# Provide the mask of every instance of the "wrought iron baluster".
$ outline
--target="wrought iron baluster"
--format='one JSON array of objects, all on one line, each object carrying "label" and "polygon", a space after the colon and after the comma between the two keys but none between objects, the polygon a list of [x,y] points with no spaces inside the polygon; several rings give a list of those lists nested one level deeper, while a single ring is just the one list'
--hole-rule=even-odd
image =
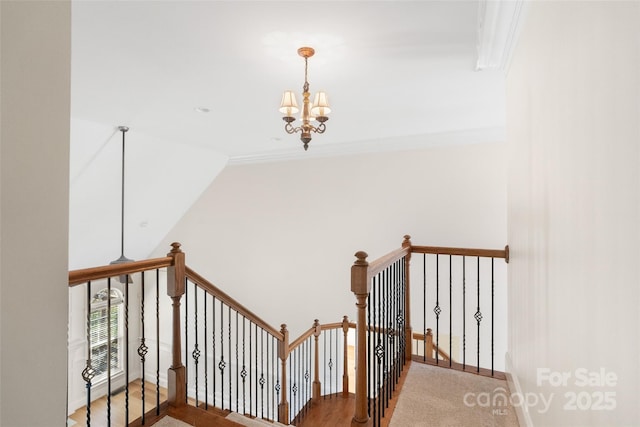
[{"label": "wrought iron baluster", "polygon": [[396,388],[396,373],[399,366],[399,360],[398,343],[400,336],[398,327],[399,321],[399,312],[398,314],[399,302],[398,288],[400,281],[400,264],[401,260],[397,260],[394,264],[392,271],[392,280],[390,284],[390,297],[392,305],[390,312],[390,317],[389,322],[392,326],[391,331],[391,346],[390,353],[392,358],[390,362],[390,374],[389,374],[391,382],[390,387],[390,399],[393,395],[393,392]]},{"label": "wrought iron baluster", "polygon": [[373,410],[372,406],[373,390],[374,379],[373,378],[373,356],[374,352],[372,348],[374,340],[372,331],[374,322],[372,313],[373,295],[372,291],[367,298],[367,323],[368,329],[367,333],[368,337],[367,342],[367,357],[368,361],[367,366],[367,373],[368,379],[367,383],[368,403],[368,416],[371,417]]},{"label": "wrought iron baluster", "polygon": [[329,330],[328,335],[329,333],[329,360],[328,364],[329,370],[329,392],[330,398],[332,397],[333,385],[333,375],[332,377],[334,363],[333,362],[333,330]]},{"label": "wrought iron baluster", "polygon": [[204,333],[203,337],[204,341],[203,345],[204,349],[204,370],[205,404],[205,409],[208,409],[208,343],[207,345],[208,329],[207,327],[208,323],[208,315],[207,311],[208,299],[208,292],[205,290],[203,290],[204,294],[203,301],[204,329]]},{"label": "wrought iron baluster", "polygon": [[376,329],[376,346],[374,350],[374,353],[376,357],[376,362],[374,369],[374,379],[375,383],[374,394],[375,398],[373,412],[373,420],[374,426],[378,425],[379,418],[380,386],[380,372],[381,358],[383,354],[383,349],[380,338],[380,332],[379,328],[380,322],[380,305],[378,302],[380,290],[380,275],[377,275],[374,279],[373,288],[375,289],[373,294],[376,301],[374,303],[374,326]]},{"label": "wrought iron baluster", "polygon": [[289,380],[289,391],[291,403],[291,409],[289,416],[289,423],[291,420],[291,416],[295,411],[295,404],[296,400],[295,400],[297,393],[297,388],[295,385],[295,379],[293,375],[292,375],[295,371],[293,366],[292,366],[294,358],[294,354],[290,354],[288,362],[289,368],[288,368],[290,375],[288,376]]},{"label": "wrought iron baluster", "polygon": [[194,293],[194,348],[192,352],[192,357],[194,361],[195,385],[195,406],[198,407],[199,405],[199,383],[198,379],[199,365],[199,359],[201,352],[199,348],[198,337],[198,295],[198,291],[197,287],[195,283],[193,283]]},{"label": "wrought iron baluster", "polygon": [[323,338],[323,390],[324,390],[323,394],[323,398],[326,399],[327,397],[327,370],[325,366],[324,368],[324,362],[326,362],[327,358],[327,333],[328,332],[324,331],[322,332]]},{"label": "wrought iron baluster", "polygon": [[480,258],[478,255],[477,260],[477,310],[474,316],[477,322],[477,372],[481,371],[480,370],[480,323],[482,319],[482,315],[480,309]]},{"label": "wrought iron baluster", "polygon": [[215,295],[212,295],[212,381],[213,391],[212,400],[212,404],[215,408],[216,402],[216,341],[216,299]]},{"label": "wrought iron baluster", "polygon": [[453,321],[452,312],[452,261],[452,255],[449,255],[449,306],[450,304],[449,311],[449,324],[450,328],[449,339],[449,367],[453,366],[452,365],[452,325]]},{"label": "wrought iron baluster", "polygon": [[246,335],[245,326],[246,320],[244,316],[242,316],[242,370],[240,374],[242,381],[242,393],[243,413],[246,413],[246,379],[247,373],[246,369],[245,352],[245,333]]},{"label": "wrought iron baluster", "polygon": [[464,255],[462,259],[463,263],[463,314],[462,318],[463,324],[463,370],[467,369],[466,368],[466,258]]},{"label": "wrought iron baluster", "polygon": [[290,415],[291,418],[294,419],[300,409],[300,399],[298,391],[300,387],[299,376],[299,360],[300,348],[298,347],[291,355],[293,363],[293,372],[292,370],[291,375],[293,382],[293,396],[292,401],[296,403],[293,404],[294,409]]},{"label": "wrought iron baluster", "polygon": [[441,309],[439,305],[439,254],[436,254],[436,305],[434,309],[434,313],[436,314],[436,341],[435,358],[436,364],[439,364],[439,317],[441,313]]},{"label": "wrought iron baluster", "polygon": [[392,338],[393,346],[392,353],[394,357],[394,362],[392,365],[392,373],[393,379],[392,390],[395,391],[397,382],[399,375],[400,362],[399,358],[400,354],[400,350],[399,346],[402,333],[402,326],[400,304],[400,293],[402,265],[404,264],[404,258],[398,261],[395,269],[394,280],[391,287],[393,296],[393,308],[391,312],[391,321],[394,325]]},{"label": "wrought iron baluster", "polygon": [[130,277],[127,273],[125,276],[124,290],[125,288],[124,303],[124,316],[125,352],[125,424],[129,425],[129,375],[130,371],[129,364],[129,285]]},{"label": "wrought iron baluster", "polygon": [[296,352],[297,363],[296,364],[296,373],[298,389],[298,398],[297,396],[298,403],[297,405],[298,409],[297,413],[300,414],[302,407],[302,396],[304,391],[304,387],[302,382],[301,375],[302,370],[301,363],[302,346],[300,346]]},{"label": "wrought iron baluster", "polygon": [[232,307],[228,306],[228,358],[230,366],[229,375],[229,383],[228,387],[229,395],[228,397],[229,401],[229,410],[232,410],[232,396],[233,398],[232,389],[232,340],[231,323],[232,319],[231,312],[231,308]]},{"label": "wrought iron baluster", "polygon": [[272,367],[272,371],[275,375],[276,381],[274,387],[275,395],[272,390],[271,396],[272,400],[271,408],[274,415],[274,418],[278,418],[278,421],[280,421],[279,411],[277,411],[277,404],[280,400],[280,385],[279,380],[281,376],[280,369],[280,363],[278,363],[277,357],[275,354],[275,349],[277,344],[277,340],[272,336],[271,355]]},{"label": "wrought iron baluster", "polygon": [[[259,341],[258,334],[258,325],[254,323],[255,333],[255,365],[254,363],[255,371],[255,415],[258,416],[258,395],[259,397],[258,386],[259,382],[258,375],[258,367],[262,372],[262,364],[258,365],[258,345]],[[262,333],[261,331],[260,336],[260,342],[261,344]],[[264,418],[263,414],[260,418]],[[262,351],[261,345],[260,348]],[[251,379],[251,374],[250,377]]]},{"label": "wrought iron baluster", "polygon": [[337,395],[339,384],[339,371],[338,367],[340,364],[340,359],[341,361],[339,350],[338,351],[339,345],[339,334],[337,329],[334,329],[334,336],[333,334],[335,341],[335,350],[334,357],[336,369],[335,370],[335,389],[333,390],[337,397]]},{"label": "wrought iron baluster", "polygon": [[111,345],[111,278],[108,278],[107,281],[108,290],[107,295],[107,353],[106,357],[107,379],[107,426],[110,427],[111,423],[111,354],[112,350]]},{"label": "wrought iron baluster", "polygon": [[397,342],[399,338],[398,329],[398,314],[397,310],[398,306],[398,296],[397,289],[399,282],[399,273],[400,269],[399,260],[393,264],[392,268],[391,281],[389,285],[389,296],[391,303],[390,316],[389,320],[390,328],[390,351],[391,359],[389,365],[389,376],[390,380],[389,391],[389,399],[391,398],[395,389],[396,371],[399,364],[397,346]]},{"label": "wrought iron baluster", "polygon": [[156,415],[159,415],[160,411],[160,344],[160,327],[159,312],[160,314],[159,303],[159,292],[160,274],[159,269],[156,269],[156,297],[155,304],[156,326]]},{"label": "wrought iron baluster", "polygon": [[400,344],[402,360],[402,364],[400,366],[400,371],[403,371],[405,362],[407,354],[407,337],[404,328],[405,328],[407,311],[405,310],[407,301],[407,282],[406,257],[402,257],[402,264],[400,264],[402,271],[401,276],[402,280],[400,284]]},{"label": "wrought iron baluster", "polygon": [[184,357],[185,363],[184,361],[185,367],[185,398],[188,402],[188,373],[189,365],[188,360],[189,362],[188,332],[188,283],[185,283],[184,303],[185,307],[185,330],[184,334],[185,338],[185,345],[184,349],[185,353]]},{"label": "wrought iron baluster", "polygon": [[494,376],[494,293],[495,289],[494,280],[494,259],[492,256],[491,261],[491,375]]},{"label": "wrought iron baluster", "polygon": [[239,334],[238,321],[239,316],[238,312],[234,310],[235,312],[235,345],[236,379],[236,412],[238,412],[239,406],[239,348],[238,343],[239,339],[238,334]]},{"label": "wrought iron baluster", "polygon": [[[308,401],[311,402],[313,398],[313,379],[312,381],[314,368],[312,353],[313,355],[313,340],[310,336],[308,343],[307,352],[308,357],[307,364],[308,380],[307,378],[308,384],[308,392],[307,390]],[[310,405],[309,408],[310,411]]]},{"label": "wrought iron baluster", "polygon": [[426,254],[423,254],[423,361],[426,361],[427,355],[427,320],[426,322],[427,314],[427,269],[426,265],[427,263]]},{"label": "wrought iron baluster", "polygon": [[[264,374],[265,370],[264,357],[264,330],[260,327],[260,369],[261,373],[260,378],[258,382],[260,385],[260,394],[256,389],[256,413],[257,411],[257,405],[258,395],[260,397],[261,418],[264,418],[264,408],[265,404],[264,395],[264,389],[265,381]],[[268,354],[268,348],[267,351]]]},{"label": "wrought iron baluster", "polygon": [[86,329],[87,357],[86,364],[81,374],[85,384],[87,397],[86,412],[86,423],[87,427],[90,427],[91,423],[91,382],[95,375],[95,371],[92,365],[91,338],[91,301],[92,297],[91,292],[91,281],[87,281],[86,286],[87,290],[86,295]]},{"label": "wrought iron baluster", "polygon": [[382,290],[382,320],[381,324],[383,335],[383,343],[385,350],[383,355],[382,366],[383,371],[382,374],[382,396],[383,398],[381,416],[384,417],[386,404],[389,395],[388,378],[389,348],[390,329],[389,326],[389,287],[391,267],[389,267],[383,271]]},{"label": "wrought iron baluster", "polygon": [[224,359],[224,322],[223,318],[224,310],[223,303],[224,302],[220,301],[220,349],[221,359],[218,365],[218,369],[220,370],[221,382],[221,407],[224,411],[224,370],[226,366]]},{"label": "wrought iron baluster", "polygon": [[137,353],[140,358],[141,366],[141,413],[142,411],[141,421],[144,426],[145,420],[145,359],[148,349],[145,342],[145,272],[141,272],[141,289],[140,312],[140,321],[141,335],[140,344],[137,350]]}]

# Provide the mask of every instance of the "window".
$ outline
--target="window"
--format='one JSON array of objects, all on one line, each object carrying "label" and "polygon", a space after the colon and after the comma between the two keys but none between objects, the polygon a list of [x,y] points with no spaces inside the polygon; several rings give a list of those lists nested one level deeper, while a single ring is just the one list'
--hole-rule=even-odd
[{"label": "window", "polygon": [[[122,371],[122,314],[123,300],[122,293],[116,289],[111,289],[110,296],[108,289],[101,289],[93,298],[91,302],[90,325],[91,358],[92,366],[95,371],[95,376],[94,381],[100,381],[106,379],[107,375],[107,366],[108,360],[110,361],[112,377],[115,373]],[[110,299],[110,312],[109,314],[108,299]],[[109,337],[111,342],[110,351],[109,356]]]}]

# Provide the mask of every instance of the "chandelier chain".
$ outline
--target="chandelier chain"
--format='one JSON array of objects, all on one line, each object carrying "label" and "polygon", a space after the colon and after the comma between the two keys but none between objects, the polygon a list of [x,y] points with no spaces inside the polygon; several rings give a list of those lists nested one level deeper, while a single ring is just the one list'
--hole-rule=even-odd
[{"label": "chandelier chain", "polygon": [[308,74],[308,59],[309,58],[305,57],[305,81],[303,87],[303,92],[307,92],[309,91]]}]

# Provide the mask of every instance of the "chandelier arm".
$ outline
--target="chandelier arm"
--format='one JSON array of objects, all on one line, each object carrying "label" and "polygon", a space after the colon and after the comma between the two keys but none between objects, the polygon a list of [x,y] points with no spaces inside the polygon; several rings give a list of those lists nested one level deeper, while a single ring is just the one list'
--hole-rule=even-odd
[{"label": "chandelier arm", "polygon": [[289,134],[293,134],[301,131],[301,127],[295,127],[290,124],[291,123],[286,123],[285,126],[285,131]]},{"label": "chandelier arm", "polygon": [[321,134],[325,132],[326,128],[325,124],[324,123],[320,123],[317,127],[313,126],[309,127],[311,128],[309,129],[315,133]]}]

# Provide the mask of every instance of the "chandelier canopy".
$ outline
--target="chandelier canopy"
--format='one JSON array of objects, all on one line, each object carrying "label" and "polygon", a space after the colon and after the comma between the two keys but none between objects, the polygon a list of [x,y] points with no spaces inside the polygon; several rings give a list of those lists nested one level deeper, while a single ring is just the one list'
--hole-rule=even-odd
[{"label": "chandelier canopy", "polygon": [[[296,119],[293,114],[298,113],[299,109],[295,93],[290,90],[285,91],[283,95],[279,111],[284,115],[283,119],[285,122],[285,130],[288,134],[301,133],[301,141],[303,142],[305,151],[308,149],[308,144],[311,140],[311,132],[320,134],[324,133],[326,129],[325,123],[328,119],[327,115],[331,112],[326,93],[322,91],[316,92],[312,105],[310,102],[310,96],[308,78],[308,58],[312,57],[315,52],[313,48],[309,47],[300,47],[297,52],[300,56],[304,58],[305,64],[305,76],[303,88],[302,99],[303,106],[300,118],[301,123],[299,127],[292,124]],[[311,123],[318,122],[317,126]]]}]

